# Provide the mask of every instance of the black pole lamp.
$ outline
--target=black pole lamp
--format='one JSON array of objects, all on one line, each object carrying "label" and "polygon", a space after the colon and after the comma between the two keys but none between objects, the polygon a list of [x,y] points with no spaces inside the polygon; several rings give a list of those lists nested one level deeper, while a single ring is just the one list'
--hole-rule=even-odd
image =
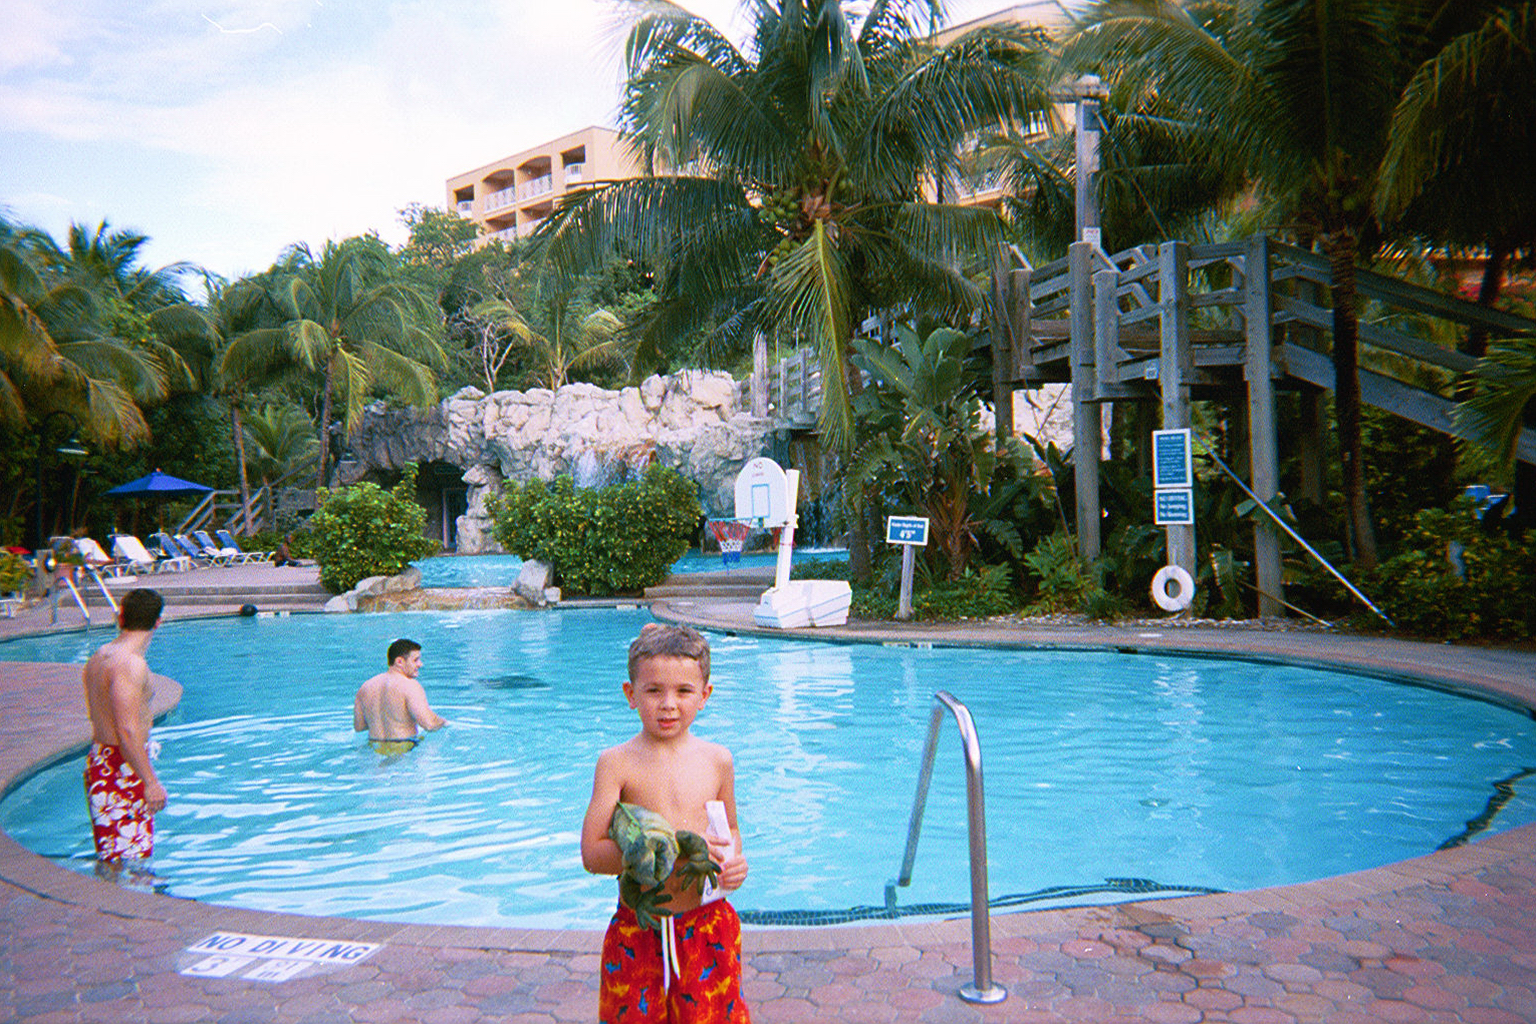
[{"label": "black pole lamp", "polygon": [[40,422],[38,432],[38,447],[35,462],[35,477],[36,491],[33,550],[41,550],[45,545],[44,521],[43,456],[47,447],[51,424],[58,419],[68,423],[69,435],[54,450],[58,455],[76,457],[88,455],[88,451],[78,439],[79,422],[73,414],[62,410],[54,410],[47,413]]}]

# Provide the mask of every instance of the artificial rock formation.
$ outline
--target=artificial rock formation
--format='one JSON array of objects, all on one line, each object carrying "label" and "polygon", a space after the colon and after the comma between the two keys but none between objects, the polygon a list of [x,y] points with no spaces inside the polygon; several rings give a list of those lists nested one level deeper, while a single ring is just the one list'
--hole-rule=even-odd
[{"label": "artificial rock formation", "polygon": [[468,510],[457,521],[458,549],[463,553],[498,552],[485,503],[507,480],[550,479],[569,473],[583,487],[607,483],[624,470],[643,467],[653,460],[676,470],[699,484],[701,503],[709,515],[733,514],[735,479],[744,463],[766,451],[773,421],[750,416],[739,385],[725,372],[683,371],[667,377],[651,376],[639,386],[614,391],[583,383],[565,385],[557,391],[538,389],[485,393],[468,386],[428,410],[388,408],[381,401],[368,407],[350,445],[358,462],[350,475],[399,471],[410,463],[443,462],[462,469],[468,489]]}]

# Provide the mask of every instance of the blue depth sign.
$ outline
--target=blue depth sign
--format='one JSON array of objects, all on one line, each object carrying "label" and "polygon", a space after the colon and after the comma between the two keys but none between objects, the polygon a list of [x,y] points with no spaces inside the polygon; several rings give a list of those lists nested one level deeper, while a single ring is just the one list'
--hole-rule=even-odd
[{"label": "blue depth sign", "polygon": [[925,517],[888,516],[886,543],[891,544],[900,544],[918,546],[926,546],[928,538],[929,519]]},{"label": "blue depth sign", "polygon": [[1187,427],[1182,429],[1158,430],[1152,432],[1154,483],[1154,488],[1188,488],[1193,486],[1191,432]]},{"label": "blue depth sign", "polygon": [[1156,525],[1194,525],[1193,490],[1188,488],[1167,488],[1158,490],[1154,494],[1154,521]]}]

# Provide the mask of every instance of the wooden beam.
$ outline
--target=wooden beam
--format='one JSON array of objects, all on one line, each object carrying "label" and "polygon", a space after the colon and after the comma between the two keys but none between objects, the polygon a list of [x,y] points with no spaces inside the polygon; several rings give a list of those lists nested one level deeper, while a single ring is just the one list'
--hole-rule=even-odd
[{"label": "wooden beam", "polygon": [[[1246,381],[1250,487],[1260,499],[1271,506],[1278,492],[1279,478],[1278,444],[1274,381],[1268,237],[1257,234],[1249,239],[1244,262],[1244,299],[1242,310],[1246,337],[1244,373]],[[1283,616],[1283,585],[1279,535],[1272,521],[1262,511],[1254,511],[1255,574],[1259,594],[1258,609],[1261,619]]]},{"label": "wooden beam", "polygon": [[1101,509],[1099,499],[1099,460],[1102,437],[1100,410],[1094,402],[1094,355],[1092,277],[1095,248],[1091,243],[1075,242],[1069,248],[1071,283],[1071,374],[1073,409],[1073,462],[1076,491],[1076,516],[1079,556],[1087,561],[1097,558],[1101,547]]}]

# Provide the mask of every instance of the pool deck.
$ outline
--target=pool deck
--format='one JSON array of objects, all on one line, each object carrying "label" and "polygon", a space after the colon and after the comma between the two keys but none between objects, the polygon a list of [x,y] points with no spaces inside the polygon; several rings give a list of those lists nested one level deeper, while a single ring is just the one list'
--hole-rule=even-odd
[{"label": "pool deck", "polygon": [[[992,916],[994,978],[1009,989],[1006,1001],[986,1008],[963,1003],[955,993],[973,977],[968,919],[817,929],[748,929],[744,939],[744,990],[756,1022],[1001,1021],[1467,1022],[1473,1024],[1536,1020],[1536,835],[1535,824],[1421,858],[1317,882],[1239,893]],[[231,909],[123,889],[61,867],[0,836],[0,1018],[38,1021],[269,1022],[593,1022],[601,934],[392,924]],[[1046,627],[989,622],[952,625],[857,625],[810,633],[820,639],[1176,651],[1340,664],[1401,677],[1436,677],[1536,707],[1536,654],[1329,635],[1189,627]],[[87,740],[77,666],[0,663],[0,788]],[[280,983],[184,976],[185,948],[216,931],[380,943],[384,947],[360,964]],[[657,616],[735,632],[752,631],[750,603],[679,600],[652,604]],[[0,621],[0,637],[38,630],[47,617],[34,608]],[[162,682],[156,709],[171,707],[178,690]],[[235,610],[204,606],[184,610],[197,615]]]}]

